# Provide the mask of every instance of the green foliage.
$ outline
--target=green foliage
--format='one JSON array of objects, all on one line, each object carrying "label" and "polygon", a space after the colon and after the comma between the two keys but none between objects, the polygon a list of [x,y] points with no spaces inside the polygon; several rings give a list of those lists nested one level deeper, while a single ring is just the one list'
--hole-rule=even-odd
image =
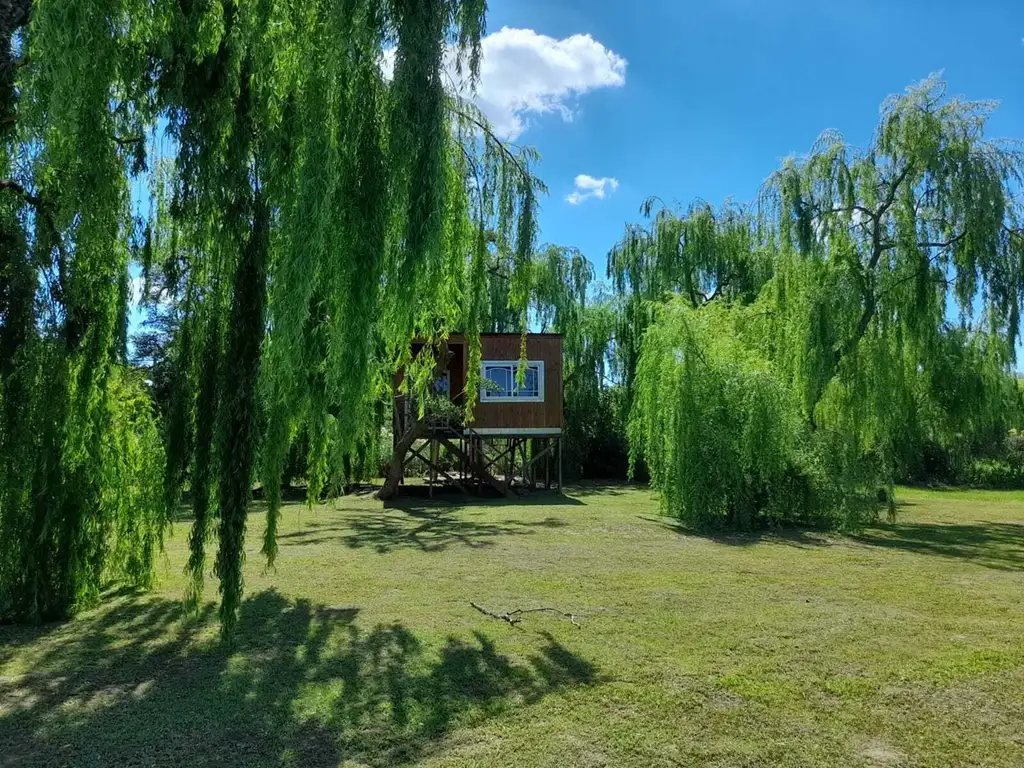
[{"label": "green foliage", "polygon": [[164,473],[165,455],[151,398],[138,372],[116,367],[112,373],[106,400],[107,420],[102,432],[107,436],[101,451],[103,471],[101,496],[104,515],[110,522],[104,537],[109,556],[104,558],[103,580],[108,583],[122,582],[135,588],[146,589],[153,585],[153,568],[157,555],[163,550],[163,535],[167,522],[167,508],[158,483],[153,481]]},{"label": "green foliage", "polygon": [[[844,523],[861,517],[856,497],[920,469],[927,446],[938,446],[959,466],[1007,428],[1020,396],[1009,372],[1019,334],[1024,243],[1014,191],[1024,175],[1024,157],[1015,144],[987,140],[983,132],[992,105],[946,98],[943,84],[931,79],[886,102],[874,141],[862,151],[849,147],[833,131],[823,134],[808,157],[788,159],[763,187],[755,214],[729,205],[717,214],[700,203],[681,217],[662,210],[646,228],[631,228],[610,257],[609,269],[625,302],[621,338],[626,366],[625,380],[634,404],[634,451],[655,451],[646,457],[670,510],[687,518],[737,509],[736,524],[746,524],[755,509],[782,511],[771,499],[791,492],[794,472],[809,479],[814,512]],[[698,432],[710,451],[702,468],[723,460],[713,484],[726,496],[713,498],[704,471],[677,466],[681,456],[690,462]],[[733,349],[739,370],[726,366],[711,344],[712,325],[722,334],[743,333],[742,345],[754,358]],[[711,421],[717,388],[733,408],[755,409],[735,421]],[[677,424],[659,419],[653,410],[678,392],[688,399]],[[812,458],[796,461],[785,448],[795,422],[800,425],[799,444],[812,447]],[[760,465],[743,463],[748,452],[770,433],[773,447]],[[667,348],[690,339],[684,371],[675,371]],[[724,301],[733,307],[727,323],[714,307]],[[667,298],[676,308],[661,314],[656,306]],[[748,425],[764,419],[764,437]],[[743,329],[729,325],[743,316]],[[713,505],[700,512],[697,502]]]},{"label": "green foliage", "polygon": [[[443,71],[451,49],[471,84],[478,74],[486,4],[481,0],[313,0],[199,0],[102,0],[96,3],[44,3],[10,16],[15,27],[5,33],[0,125],[7,178],[0,188],[0,344],[4,352],[0,375],[0,488],[4,501],[4,537],[20,541],[5,558],[3,589],[35,617],[61,614],[96,597],[94,579],[108,556],[94,522],[108,490],[100,479],[112,445],[129,450],[107,415],[114,365],[125,357],[129,254],[135,252],[148,286],[160,290],[151,336],[140,336],[162,414],[167,451],[161,494],[165,513],[175,510],[188,481],[197,522],[190,540],[188,600],[201,600],[209,534],[216,529],[223,622],[229,630],[242,595],[241,567],[249,494],[258,468],[271,509],[263,550],[273,564],[284,462],[295,434],[307,435],[311,490],[315,493],[365,471],[380,435],[379,394],[408,354],[410,338],[443,339],[456,328],[478,334],[488,276],[479,267],[490,245],[513,260],[512,278],[522,283],[534,245],[536,196],[543,190],[529,168],[536,155],[503,146],[477,111],[446,90]],[[149,497],[133,496],[144,541],[157,540],[167,514],[152,517]],[[527,298],[516,293],[509,310],[522,317]],[[26,555],[44,538],[48,561]],[[13,50],[24,55],[25,67],[10,67]]]},{"label": "green foliage", "polygon": [[[197,603],[203,588],[206,540],[214,517],[219,518],[216,569],[220,580],[224,626],[230,629],[241,595],[241,565],[250,486],[258,473],[270,509],[262,550],[273,566],[282,485],[292,441],[302,434],[310,499],[336,491],[374,465],[382,418],[376,405],[396,369],[406,362],[411,338],[442,339],[456,329],[477,333],[484,315],[464,298],[486,292],[486,276],[471,265],[481,256],[478,228],[499,233],[495,245],[509,253],[532,248],[532,218],[538,184],[528,171],[532,153],[513,153],[497,141],[478,112],[445,90],[442,73],[446,48],[454,43],[475,77],[485,5],[477,0],[414,3],[353,0],[301,4],[253,0],[229,6],[168,7],[166,50],[157,83],[159,105],[170,117],[178,155],[171,170],[170,205],[158,206],[154,234],[166,258],[161,269],[179,276],[178,302],[182,312],[176,346],[197,351],[226,345],[217,376],[201,364],[175,382],[183,387],[171,430],[174,476],[189,466],[197,524],[192,537],[189,600]],[[264,225],[266,242],[256,270],[250,245]],[[382,60],[395,62],[390,80],[382,73]],[[212,485],[219,486],[217,507],[208,507]],[[263,205],[268,212],[265,225],[256,222]]]},{"label": "green foliage", "polygon": [[216,567],[222,597],[221,608],[222,625],[226,633],[233,628],[241,598],[245,527],[258,441],[256,393],[260,362],[260,347],[263,335],[267,253],[269,245],[269,210],[257,193],[252,231],[236,270],[232,304],[228,319],[227,358],[222,368],[223,396],[221,407],[219,445],[222,453],[219,465],[219,545]]},{"label": "green foliage", "polygon": [[[148,589],[153,583],[153,566],[163,546],[163,533],[168,522],[160,485],[153,481],[164,472],[164,451],[149,393],[137,373],[116,365],[107,372],[106,390],[95,413],[94,433],[103,437],[94,444],[89,460],[89,487],[84,490],[96,504],[84,509],[70,501],[57,511],[43,506],[54,498],[32,481],[39,477],[41,461],[48,451],[54,451],[50,413],[30,397],[24,401],[32,410],[22,409],[22,428],[36,433],[4,431],[5,450],[18,440],[23,464],[37,473],[22,486],[11,462],[6,464],[3,476],[5,494],[0,529],[4,543],[0,557],[0,617],[34,621],[64,617],[97,602],[103,589],[112,584]],[[42,370],[37,368],[32,379],[43,395],[60,395],[60,385],[49,383]],[[69,519],[68,512],[81,510],[82,519]],[[12,396],[18,391],[9,387],[3,395]],[[29,373],[22,367],[19,376]]]},{"label": "green foliage", "polygon": [[814,449],[821,444],[801,417],[798,400],[767,359],[746,339],[749,310],[729,308],[716,304],[694,309],[684,296],[658,307],[655,322],[646,331],[637,374],[637,390],[628,429],[634,454],[646,457],[653,484],[661,491],[664,510],[695,527],[750,528],[767,524],[832,522],[830,478],[818,472],[822,456]]},{"label": "green foliage", "polygon": [[0,579],[0,612],[31,621],[63,617],[96,601],[107,578],[146,586],[166,519],[148,488],[137,487],[164,471],[147,394],[123,372],[129,248],[134,226],[129,209],[129,175],[139,167],[136,137],[152,114],[141,85],[147,77],[146,41],[152,30],[152,6],[142,0],[104,0],[92,4],[42,3],[4,17],[16,24],[4,30],[6,51],[18,48],[26,64],[13,75],[17,98],[4,98],[2,163],[0,294],[0,344],[3,348],[0,394],[4,422],[0,429],[0,538],[4,542]]}]

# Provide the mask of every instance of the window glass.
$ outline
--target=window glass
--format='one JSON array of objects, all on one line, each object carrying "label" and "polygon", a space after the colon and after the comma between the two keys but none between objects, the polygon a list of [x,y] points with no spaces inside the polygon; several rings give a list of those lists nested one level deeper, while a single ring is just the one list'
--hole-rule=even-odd
[{"label": "window glass", "polygon": [[510,368],[494,366],[485,368],[485,375],[488,380],[492,382],[495,386],[485,390],[485,397],[507,397],[511,394],[513,379]]},{"label": "window glass", "polygon": [[446,372],[434,380],[433,388],[435,396],[450,397],[450,374]]},{"label": "window glass", "polygon": [[518,399],[538,401],[543,401],[541,365],[536,363],[528,365],[525,370],[523,386],[519,386],[517,381],[518,369],[518,362],[506,362],[483,363],[483,377],[493,384],[483,389],[481,397],[485,400],[511,400]]},{"label": "window glass", "polygon": [[524,386],[520,391],[523,396],[532,397],[537,397],[539,393],[538,382],[538,370],[536,366],[531,366],[526,369]]}]

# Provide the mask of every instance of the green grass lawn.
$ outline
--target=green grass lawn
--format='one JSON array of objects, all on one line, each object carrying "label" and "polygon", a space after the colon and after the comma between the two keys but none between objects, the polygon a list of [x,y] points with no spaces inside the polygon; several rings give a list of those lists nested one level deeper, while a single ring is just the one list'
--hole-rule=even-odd
[{"label": "green grass lawn", "polygon": [[[263,520],[259,511],[250,516],[246,598],[234,647],[220,644],[213,602],[196,618],[181,611],[187,524],[177,523],[155,593],[119,597],[65,625],[0,629],[0,765],[385,766],[415,762],[435,766],[1024,766],[1024,494],[902,491],[899,520],[848,538],[815,534],[712,538],[689,535],[658,515],[651,493],[633,488],[573,488],[568,499],[539,493],[526,501],[459,505],[409,501],[389,510],[369,497],[351,497],[312,511],[298,504],[285,509],[277,571],[267,573],[258,551]],[[515,627],[477,612],[470,601],[494,612],[546,606],[575,614],[581,628],[554,614],[530,613]]]}]

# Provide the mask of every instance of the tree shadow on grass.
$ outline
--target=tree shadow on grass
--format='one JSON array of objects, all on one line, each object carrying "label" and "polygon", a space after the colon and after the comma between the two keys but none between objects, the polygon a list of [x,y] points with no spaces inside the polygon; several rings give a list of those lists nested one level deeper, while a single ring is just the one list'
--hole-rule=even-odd
[{"label": "tree shadow on grass", "polygon": [[566,492],[573,497],[586,499],[590,497],[611,498],[625,495],[640,490],[647,490],[648,486],[641,483],[634,483],[623,481],[578,480],[566,486]]},{"label": "tree shadow on grass", "polygon": [[0,766],[109,765],[261,766],[266,765],[334,766],[349,759],[370,766],[399,765],[419,760],[439,749],[446,734],[458,726],[471,725],[515,706],[531,703],[560,688],[601,683],[597,669],[547,634],[537,653],[521,663],[504,656],[486,636],[477,633],[471,641],[449,637],[440,648],[430,648],[400,623],[363,630],[356,623],[358,609],[316,606],[268,591],[249,598],[243,605],[237,636],[230,645],[219,642],[211,603],[197,616],[187,616],[177,602],[157,599],[126,600],[51,632],[43,641],[28,675],[0,678]]},{"label": "tree shadow on grass", "polygon": [[[309,546],[337,542],[351,548],[373,547],[378,553],[384,554],[404,548],[411,548],[426,552],[442,552],[452,546],[479,548],[494,546],[496,539],[507,536],[531,535],[541,528],[557,528],[569,525],[564,520],[550,515],[540,520],[520,520],[512,518],[493,522],[469,519],[459,507],[407,502],[401,506],[395,506],[383,512],[362,510],[348,514],[332,515],[329,521],[313,521],[301,530],[283,534],[279,537],[282,546]],[[506,506],[499,503],[486,503],[473,508],[478,512],[483,508]]]},{"label": "tree shadow on grass", "polygon": [[483,486],[484,493],[494,493],[487,496],[469,495],[451,487],[435,487],[432,494],[428,485],[411,484],[401,486],[400,496],[382,502],[385,509],[394,508],[404,510],[430,508],[456,508],[470,506],[475,508],[508,506],[521,507],[539,506],[548,507],[567,507],[584,506],[584,502],[576,498],[575,487],[572,495],[561,494],[554,490],[539,488],[532,490],[516,489],[510,497],[502,496],[487,485]]},{"label": "tree shadow on grass", "polygon": [[943,524],[909,523],[880,524],[850,537],[853,541],[870,546],[895,549],[922,554],[927,554],[959,559],[993,569],[1019,571],[1024,569],[1024,525],[1010,523],[982,521],[970,524]]},{"label": "tree shadow on grass", "polygon": [[705,530],[685,525],[676,520],[666,517],[658,518],[640,515],[641,519],[683,536],[700,538],[717,543],[732,546],[744,547],[767,543],[779,544],[804,549],[810,549],[831,546],[836,541],[824,531],[807,528],[791,528],[745,532]]}]

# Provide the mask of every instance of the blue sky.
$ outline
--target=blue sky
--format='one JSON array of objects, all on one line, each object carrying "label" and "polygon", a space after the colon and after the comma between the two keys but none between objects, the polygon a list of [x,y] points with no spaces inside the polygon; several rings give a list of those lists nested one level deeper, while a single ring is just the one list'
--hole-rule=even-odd
[{"label": "blue sky", "polygon": [[[491,0],[479,101],[499,129],[542,152],[540,174],[552,194],[542,202],[541,241],[580,247],[603,276],[607,251],[621,235],[625,222],[638,220],[640,203],[651,194],[684,204],[699,196],[716,204],[730,196],[739,201],[751,201],[763,180],[787,154],[805,152],[823,129],[838,128],[852,144],[865,144],[877,122],[878,108],[885,97],[941,69],[952,93],[1002,102],[990,124],[990,135],[1024,137],[1024,2],[1020,0],[864,0],[851,4],[828,0]],[[578,175],[587,175],[582,191],[573,186]],[[574,205],[565,198],[577,190]]]}]

